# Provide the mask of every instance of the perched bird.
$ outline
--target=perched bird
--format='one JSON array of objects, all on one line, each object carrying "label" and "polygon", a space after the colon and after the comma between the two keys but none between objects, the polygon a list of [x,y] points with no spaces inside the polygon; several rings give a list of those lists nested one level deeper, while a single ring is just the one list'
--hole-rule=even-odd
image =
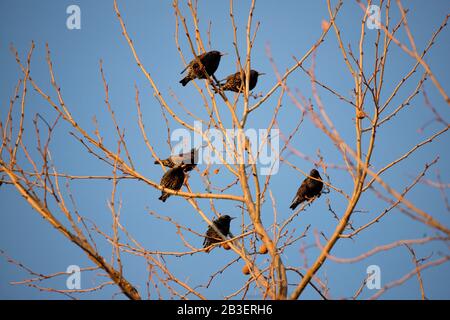
[{"label": "perched bird", "polygon": [[[213,223],[216,227],[224,236],[228,236],[230,233],[230,223],[233,218],[234,220],[234,217],[230,217],[229,215],[223,215],[213,221]],[[206,248],[211,245],[215,243],[217,243],[223,241],[219,234],[211,227],[213,226],[209,226],[207,230],[205,239],[203,243],[203,247]]]},{"label": "perched bird", "polygon": [[[227,91],[240,92],[244,91],[246,79],[246,76],[244,72],[242,73],[243,79],[241,76],[241,72],[235,72],[237,73],[231,75],[226,78],[226,82],[221,86],[222,90]],[[259,73],[258,71],[252,70],[250,72],[249,86],[249,90],[251,90],[256,86],[259,74],[260,75],[264,75],[264,73]]]},{"label": "perched bird", "polygon": [[300,204],[305,201],[313,198],[320,195],[323,187],[323,182],[312,179],[311,177],[322,180],[322,179],[319,173],[316,169],[312,169],[309,175],[302,183],[296,194],[296,195],[291,204],[290,207],[293,210]]},{"label": "perched bird", "polygon": [[187,172],[192,170],[197,166],[198,160],[198,149],[192,148],[190,152],[184,153],[180,153],[177,155],[172,155],[168,157],[170,158],[155,161],[154,164],[161,164],[164,166],[171,168],[176,167],[174,166],[184,165],[184,171]]},{"label": "perched bird", "polygon": [[197,79],[205,79],[209,76],[212,76],[217,69],[219,65],[221,57],[224,54],[218,51],[210,51],[197,56],[204,68],[200,65],[197,59],[193,59],[181,73],[188,69],[188,73],[186,77],[179,81],[184,86],[192,80]]},{"label": "perched bird", "polygon": [[[167,188],[177,191],[180,190],[183,184],[185,177],[185,170],[184,165],[179,165],[181,166],[176,166],[168,170],[163,176],[160,183],[161,186]],[[164,202],[166,201],[169,196],[170,198],[170,194],[163,191],[159,199],[160,200]]]}]

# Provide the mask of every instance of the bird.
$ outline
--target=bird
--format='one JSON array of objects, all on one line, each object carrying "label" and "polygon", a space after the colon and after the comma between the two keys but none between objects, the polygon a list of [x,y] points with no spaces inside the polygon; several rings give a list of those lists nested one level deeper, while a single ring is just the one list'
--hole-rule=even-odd
[{"label": "bird", "polygon": [[192,148],[190,152],[184,153],[180,153],[177,155],[172,155],[165,159],[160,160],[160,159],[154,161],[154,164],[161,164],[166,167],[172,168],[176,166],[183,165],[184,165],[184,171],[187,172],[192,170],[197,166],[198,160],[198,149]]},{"label": "bird", "polygon": [[[246,76],[244,72],[242,72],[243,79],[243,81],[241,77],[241,73],[240,71],[228,76],[225,80],[225,84],[221,85],[222,90],[227,91],[231,91],[239,93],[240,92],[244,91],[246,80]],[[249,86],[249,90],[252,90],[256,86],[259,74],[260,75],[264,75],[264,73],[259,73],[259,72],[255,70],[251,70],[250,73]]]},{"label": "bird", "polygon": [[[175,191],[179,191],[181,188],[185,179],[185,170],[184,165],[180,165],[174,167],[170,169],[165,173],[161,179],[160,185],[165,188],[171,189]],[[172,195],[163,191],[160,197],[158,198],[163,202],[164,202]]]},{"label": "bird", "polygon": [[309,174],[310,177],[308,177],[303,181],[296,194],[290,206],[290,209],[295,210],[296,207],[304,201],[312,199],[317,196],[320,197],[321,192],[323,187],[323,182],[312,179],[313,178],[322,180],[322,179],[319,173],[316,169],[312,169]]},{"label": "bird", "polygon": [[183,78],[180,82],[184,87],[192,80],[197,79],[205,79],[209,76],[213,75],[217,69],[219,65],[221,57],[225,54],[215,50],[214,51],[210,51],[197,56],[204,68],[202,68],[197,59],[193,59],[181,73],[182,73],[188,70],[187,76]]},{"label": "bird", "polygon": [[[236,217],[231,217],[228,215],[224,215],[212,221],[214,222],[213,223],[216,227],[225,237],[229,235],[230,233],[230,222]],[[222,242],[223,240],[220,236],[212,226],[209,226],[207,230],[205,238],[203,243],[203,247],[206,248],[215,243]]]}]

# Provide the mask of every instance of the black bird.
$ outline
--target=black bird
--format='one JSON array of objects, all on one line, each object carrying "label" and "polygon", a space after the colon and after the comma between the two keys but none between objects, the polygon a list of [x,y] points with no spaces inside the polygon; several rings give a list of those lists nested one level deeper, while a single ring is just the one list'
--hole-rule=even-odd
[{"label": "black bird", "polygon": [[[229,215],[223,215],[213,221],[213,223],[216,227],[224,236],[228,236],[230,233],[230,223],[233,218],[234,220],[234,217],[230,217]],[[211,245],[215,243],[221,242],[223,241],[219,234],[211,227],[213,226],[209,226],[207,230],[205,239],[203,243],[203,247],[206,248]]]},{"label": "black bird", "polygon": [[[160,183],[161,186],[167,188],[177,191],[180,190],[183,184],[185,177],[185,169],[183,165],[182,165],[171,168],[167,171],[163,176]],[[164,202],[166,201],[169,196],[172,195],[163,191],[159,199],[160,200]]]},{"label": "black bird", "polygon": [[194,79],[205,79],[209,76],[212,76],[217,69],[219,65],[221,57],[224,54],[218,51],[212,51],[201,54],[198,58],[203,66],[200,65],[197,59],[193,59],[181,73],[188,69],[188,73],[186,77],[179,81],[184,87],[189,82]]},{"label": "black bird", "polygon": [[320,196],[323,186],[323,182],[315,180],[310,178],[311,177],[322,180],[322,179],[319,173],[316,169],[312,169],[309,175],[302,183],[296,194],[296,195],[291,204],[290,207],[293,211],[300,204],[305,201],[309,200],[317,196]]},{"label": "black bird", "polygon": [[[226,78],[226,82],[221,86],[222,90],[227,91],[240,92],[244,91],[246,80],[246,76],[244,72],[242,73],[243,79],[241,76],[241,72],[235,72],[237,73],[231,75]],[[264,75],[264,73],[259,73],[258,71],[252,70],[250,72],[249,86],[249,90],[251,90],[256,86],[259,74],[260,75]]]},{"label": "black bird", "polygon": [[187,172],[192,170],[197,166],[198,160],[198,149],[192,148],[190,152],[184,153],[180,153],[177,155],[172,155],[168,157],[170,158],[155,161],[154,164],[160,164],[160,163],[164,166],[171,168],[176,167],[174,166],[184,165],[184,171]]}]

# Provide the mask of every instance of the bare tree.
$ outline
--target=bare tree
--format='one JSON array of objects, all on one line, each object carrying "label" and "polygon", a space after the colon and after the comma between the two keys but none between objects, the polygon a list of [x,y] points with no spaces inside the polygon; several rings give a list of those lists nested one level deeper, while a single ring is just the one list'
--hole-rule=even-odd
[{"label": "bare tree", "polygon": [[[46,45],[46,57],[54,98],[32,77],[31,60],[35,46],[33,42],[25,59],[13,48],[17,64],[22,72],[5,117],[0,122],[2,138],[0,160],[1,184],[15,188],[30,206],[69,241],[77,245],[94,264],[81,272],[102,270],[108,279],[89,289],[61,290],[44,286],[45,280],[67,274],[65,272],[43,275],[8,257],[9,261],[28,272],[32,278],[17,283],[47,291],[58,292],[69,296],[99,290],[106,286],[115,285],[130,299],[141,299],[144,292],[136,290],[143,285],[130,283],[126,278],[127,266],[122,263],[124,254],[139,257],[148,268],[148,277],[144,281],[148,296],[207,299],[209,285],[234,264],[241,263],[248,278],[237,291],[229,287],[224,299],[247,298],[248,290],[255,290],[264,299],[298,299],[309,285],[323,299],[329,298],[329,287],[318,270],[329,260],[341,263],[353,263],[404,245],[412,257],[412,271],[407,270],[401,279],[385,285],[371,298],[377,298],[390,288],[401,285],[413,276],[418,278],[422,298],[426,297],[422,275],[423,270],[443,264],[450,259],[449,251],[424,258],[417,257],[414,246],[440,241],[449,247],[450,227],[438,218],[439,214],[418,207],[407,197],[409,192],[420,183],[440,192],[448,214],[449,208],[446,193],[449,185],[440,179],[424,178],[439,160],[439,155],[423,165],[413,180],[400,191],[390,185],[384,177],[387,172],[400,170],[405,160],[414,157],[418,150],[431,143],[445,145],[444,136],[449,127],[440,111],[450,104],[449,98],[425,57],[447,24],[448,14],[425,48],[417,48],[408,22],[407,13],[400,1],[381,0],[376,4],[384,11],[385,22],[377,21],[376,42],[370,44],[366,39],[366,24],[372,17],[369,9],[373,1],[358,2],[362,16],[358,49],[344,43],[344,32],[335,21],[344,3],[339,0],[334,6],[327,0],[328,18],[322,22],[322,33],[309,49],[284,72],[280,70],[268,46],[267,53],[277,80],[267,93],[256,94],[249,91],[252,50],[256,41],[260,23],[254,20],[255,0],[251,0],[245,31],[245,52],[239,51],[239,36],[234,14],[234,1],[230,0],[230,23],[237,69],[246,79],[241,93],[226,93],[214,76],[192,82],[209,117],[201,119],[172,93],[161,91],[151,72],[140,58],[116,0],[114,10],[124,38],[140,71],[148,81],[153,94],[162,109],[161,118],[167,124],[168,136],[174,128],[184,128],[189,132],[199,134],[209,148],[216,151],[218,143],[191,123],[196,121],[223,134],[219,145],[234,161],[228,161],[217,151],[221,164],[220,173],[209,164],[197,167],[190,175],[200,175],[207,192],[202,193],[190,187],[188,177],[180,191],[164,188],[146,176],[135,165],[124,134],[109,99],[109,87],[101,61],[100,72],[104,86],[105,104],[115,128],[116,143],[111,145],[104,142],[103,134],[95,123],[94,133],[80,125],[63,97],[52,62],[49,45]],[[132,180],[186,200],[199,220],[203,220],[222,236],[219,245],[234,252],[234,258],[210,275],[208,282],[202,284],[190,283],[185,276],[173,274],[166,262],[165,257],[174,256],[178,259],[207,252],[211,247],[203,248],[187,240],[186,234],[205,235],[177,222],[174,218],[149,210],[153,217],[174,225],[187,251],[163,251],[145,248],[120,222],[121,204],[117,194],[117,185],[124,180]],[[295,224],[300,215],[316,198],[306,201],[284,219],[279,221],[278,209],[286,210],[289,205],[277,202],[271,191],[271,182],[276,175],[261,175],[258,166],[262,146],[253,145],[244,133],[252,116],[274,96],[276,101],[271,118],[262,128],[279,130],[282,144],[277,150],[267,135],[262,143],[277,153],[277,161],[304,177],[309,177],[309,168],[300,168],[285,155],[290,153],[316,167],[323,173],[324,193],[328,192],[327,201],[329,212],[335,220],[334,232],[312,231],[310,226],[298,231]],[[377,141],[377,137],[387,124],[395,122],[399,113],[413,112],[406,106],[422,95],[441,129],[406,147],[400,156],[381,166],[376,165],[375,150],[386,151]],[[382,243],[353,258],[338,258],[331,251],[339,241],[345,243],[346,239],[358,240],[358,236],[379,222],[395,210],[428,228],[432,236],[403,239],[387,244]],[[70,127],[70,135],[83,146],[84,150],[111,171],[111,175],[95,175],[83,176],[60,171],[53,163],[50,144],[54,130],[62,121]],[[175,26],[175,41],[181,59],[186,66],[191,55],[199,62],[198,56],[211,49],[210,26],[200,25],[197,1],[188,0],[186,13],[178,2],[174,0]],[[76,208],[76,195],[71,192],[69,186],[72,180],[81,180],[93,186],[100,180],[111,180],[111,195],[109,202],[113,229],[105,231],[98,227],[93,216],[80,214]],[[315,54],[325,41],[337,43],[338,51],[352,81],[351,96],[347,96],[327,84],[327,79],[316,79]],[[292,142],[306,121],[312,123],[341,159],[340,163],[330,163],[319,151],[317,155],[305,154]],[[210,210],[218,218],[221,214],[215,207],[222,201],[232,201],[241,211],[241,225],[230,237],[221,233],[206,210]],[[329,113],[329,107],[322,102],[322,94],[330,94],[338,101],[344,102],[355,114],[348,122],[354,125],[355,139],[346,139]],[[398,77],[398,82],[393,88],[385,84],[385,68],[393,47],[400,48],[404,55],[413,61],[409,72]],[[34,119],[34,128],[25,126],[25,115],[34,111],[26,107],[29,94],[39,95],[54,112],[54,119],[51,123],[37,113]],[[136,122],[142,135],[143,143],[154,160],[160,160],[146,129],[140,101],[140,91],[136,85],[134,98],[138,116]],[[296,248],[305,258],[308,248],[320,249],[312,262],[306,261],[303,266],[286,264],[285,253],[287,248]],[[295,128],[289,133],[278,119],[284,100],[297,107],[288,111],[300,117]],[[287,81],[293,73],[305,74],[311,85],[311,93],[305,93],[288,85]],[[351,221],[373,197],[386,205],[384,210],[359,216],[358,223]],[[423,85],[428,78],[443,98],[436,108],[428,99]],[[332,179],[333,172],[343,172],[352,183],[352,188],[344,188]],[[39,157],[32,156],[29,149],[36,147],[25,142],[24,134],[35,135]],[[111,246],[111,256],[99,251],[96,243],[99,237]],[[215,174],[226,175],[230,184],[216,186],[212,181]],[[415,73],[422,73],[412,92],[406,92],[405,84],[413,81]],[[368,279],[362,279],[362,285],[347,295],[354,299],[359,297]],[[335,211],[331,199],[344,203],[343,211]],[[263,223],[262,215],[273,213],[273,224]],[[393,10],[399,10],[401,19],[393,22],[390,16]],[[226,131],[234,128],[239,133],[230,141]],[[182,50],[180,36],[188,42],[189,52]],[[406,97],[400,104],[394,97],[401,94]],[[365,53],[373,49],[373,59],[367,59]],[[161,165],[154,169],[164,172],[168,169]],[[399,36],[400,30],[406,34],[405,41]],[[232,122],[223,121],[225,112]],[[161,293],[160,288],[165,288],[167,295]]]}]

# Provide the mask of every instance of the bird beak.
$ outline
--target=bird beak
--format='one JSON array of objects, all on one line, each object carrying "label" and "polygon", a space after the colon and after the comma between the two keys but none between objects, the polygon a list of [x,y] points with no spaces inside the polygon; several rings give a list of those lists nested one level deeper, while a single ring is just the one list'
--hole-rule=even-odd
[{"label": "bird beak", "polygon": [[232,220],[236,218],[237,217],[230,217],[230,220]]},{"label": "bird beak", "polygon": [[265,73],[259,73],[258,71],[258,76],[263,75],[267,74]]},{"label": "bird beak", "polygon": [[223,52],[220,53],[221,56],[227,55],[229,54],[225,52],[221,53]]}]

